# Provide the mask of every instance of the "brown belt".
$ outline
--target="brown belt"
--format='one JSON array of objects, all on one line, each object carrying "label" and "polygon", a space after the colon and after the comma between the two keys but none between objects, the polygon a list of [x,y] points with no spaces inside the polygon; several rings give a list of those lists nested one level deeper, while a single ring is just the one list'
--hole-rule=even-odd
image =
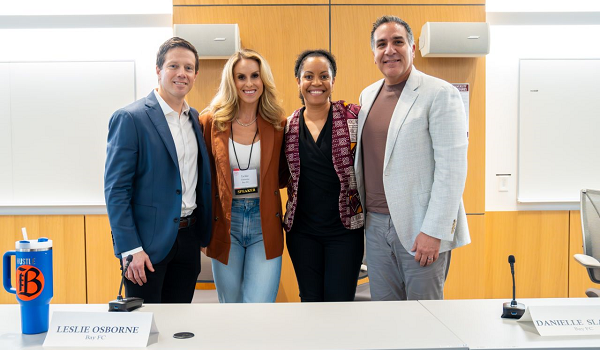
[{"label": "brown belt", "polygon": [[180,218],[179,227],[179,229],[187,228],[190,227],[196,223],[196,217],[192,216],[188,217],[184,217]]}]

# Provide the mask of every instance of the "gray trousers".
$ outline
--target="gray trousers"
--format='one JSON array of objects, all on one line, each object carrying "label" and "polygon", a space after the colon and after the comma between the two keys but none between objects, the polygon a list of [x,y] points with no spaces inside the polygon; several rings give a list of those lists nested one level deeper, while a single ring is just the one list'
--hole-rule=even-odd
[{"label": "gray trousers", "polygon": [[368,212],[366,219],[366,246],[368,273],[372,301],[401,300],[443,300],[443,289],[450,263],[451,251],[440,253],[438,259],[431,265],[422,267],[408,251],[413,247],[405,247],[401,244],[391,219],[391,215]]}]

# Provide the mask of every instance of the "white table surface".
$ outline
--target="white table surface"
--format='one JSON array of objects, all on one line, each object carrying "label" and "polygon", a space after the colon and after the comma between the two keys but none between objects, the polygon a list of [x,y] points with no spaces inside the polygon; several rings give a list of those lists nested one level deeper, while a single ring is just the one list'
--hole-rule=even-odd
[{"label": "white table surface", "polygon": [[[449,328],[472,349],[600,349],[600,336],[570,336],[542,337],[536,331],[533,323],[518,322],[514,319],[501,319],[503,303],[510,300],[484,299],[486,300],[456,300],[434,301],[420,301],[420,303]],[[526,306],[543,305],[600,305],[600,298],[572,298],[570,299],[517,299]]]},{"label": "white table surface", "polygon": [[[245,304],[181,304],[147,305],[135,312],[153,312],[159,332],[158,341],[150,345],[149,349],[208,349],[215,350],[236,349],[286,350],[307,349],[324,350],[349,349],[467,349],[466,345],[418,302],[414,301],[402,302],[307,303]],[[46,334],[32,335],[22,335],[20,331],[20,316],[18,305],[0,305],[0,349],[40,349]],[[107,305],[51,305],[51,311],[107,311]],[[172,338],[173,333],[184,331],[195,333],[195,338],[182,340]]]}]

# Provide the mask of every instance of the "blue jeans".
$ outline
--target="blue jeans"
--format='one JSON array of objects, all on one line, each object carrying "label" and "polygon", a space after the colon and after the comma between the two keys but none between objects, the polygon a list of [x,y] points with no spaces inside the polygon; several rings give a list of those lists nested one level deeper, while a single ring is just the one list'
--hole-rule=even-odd
[{"label": "blue jeans", "polygon": [[264,246],[258,198],[249,198],[247,199],[233,199],[231,217],[231,243],[228,264],[223,264],[217,260],[212,259],[212,268],[219,301],[223,303],[246,303],[275,302],[279,285],[281,270],[281,256],[267,261]]}]

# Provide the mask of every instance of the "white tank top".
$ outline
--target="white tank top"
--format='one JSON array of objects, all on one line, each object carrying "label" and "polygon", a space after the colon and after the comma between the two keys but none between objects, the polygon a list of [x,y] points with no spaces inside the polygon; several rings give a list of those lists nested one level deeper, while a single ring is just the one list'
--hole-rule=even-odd
[{"label": "white tank top", "polygon": [[[258,185],[260,190],[260,140],[251,145],[244,145],[236,142],[229,138],[229,158],[232,180],[233,185],[233,169],[256,169]],[[259,198],[259,192],[250,194],[236,195],[232,187],[233,199],[250,198]],[[239,167],[236,159],[236,154],[239,161]],[[252,155],[250,158],[250,152],[252,148]],[[235,153],[234,150],[234,142],[235,144]]]}]

